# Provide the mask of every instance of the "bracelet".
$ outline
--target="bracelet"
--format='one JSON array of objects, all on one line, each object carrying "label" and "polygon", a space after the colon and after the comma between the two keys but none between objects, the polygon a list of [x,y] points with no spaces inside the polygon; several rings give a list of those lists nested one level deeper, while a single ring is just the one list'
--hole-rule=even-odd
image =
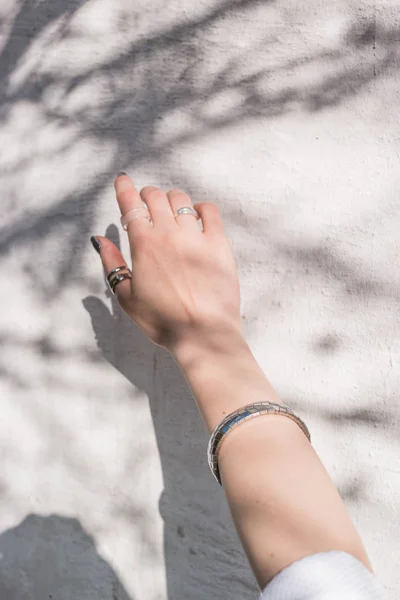
[{"label": "bracelet", "polygon": [[260,402],[247,405],[233,412],[226,417],[216,426],[211,435],[208,445],[207,453],[209,466],[217,482],[222,486],[220,474],[218,466],[218,455],[222,442],[229,431],[236,428],[239,424],[265,414],[277,414],[288,417],[298,424],[311,443],[310,433],[304,422],[297,416],[291,408],[282,404],[267,402]]}]

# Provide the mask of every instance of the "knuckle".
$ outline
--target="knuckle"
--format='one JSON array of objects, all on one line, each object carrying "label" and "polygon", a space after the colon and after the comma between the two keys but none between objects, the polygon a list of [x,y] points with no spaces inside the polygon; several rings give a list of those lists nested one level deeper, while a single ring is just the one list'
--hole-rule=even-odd
[{"label": "knuckle", "polygon": [[144,250],[145,249],[149,246],[149,241],[148,236],[146,231],[141,231],[139,230],[135,232],[134,241],[134,245],[136,249]]}]

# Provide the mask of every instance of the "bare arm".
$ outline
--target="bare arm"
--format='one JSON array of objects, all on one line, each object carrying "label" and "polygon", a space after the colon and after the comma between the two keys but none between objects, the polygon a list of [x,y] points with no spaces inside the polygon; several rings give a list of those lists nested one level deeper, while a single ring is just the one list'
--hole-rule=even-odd
[{"label": "bare arm", "polygon": [[[114,181],[121,215],[128,216],[145,202],[153,221],[143,217],[130,220],[127,227],[132,263],[131,277],[118,282],[114,289],[121,306],[153,342],[169,350],[181,368],[194,394],[199,410],[210,433],[227,414],[249,403],[271,400],[280,401],[255,359],[242,334],[240,310],[240,288],[235,263],[217,206],[211,203],[199,203],[193,206],[201,215],[203,231],[198,228],[197,220],[190,214],[175,214],[181,208],[191,207],[191,200],[182,190],[171,190],[166,194],[158,188],[147,186],[138,192],[128,176],[123,174]],[[219,465],[223,485],[234,522],[260,587],[264,588],[275,574],[298,559],[314,553],[332,550],[347,551],[371,569],[365,550],[338,493],[310,443],[298,426],[286,417],[266,415],[242,424],[223,441],[219,456]],[[106,273],[126,264],[118,248],[107,238],[100,236],[91,240],[99,253]]]},{"label": "bare arm", "polygon": [[[335,550],[345,551],[357,558],[372,571],[365,549],[341,499],[319,458],[301,429],[291,420],[282,416],[266,415],[242,424],[229,434],[222,444],[219,456],[219,465],[223,486],[235,525],[259,585],[262,590],[274,575],[293,562],[313,553]],[[199,410],[210,433],[227,414],[249,403],[260,401],[280,401],[255,359],[243,337],[236,332],[218,332],[189,343],[188,339],[173,354],[193,391]]]}]

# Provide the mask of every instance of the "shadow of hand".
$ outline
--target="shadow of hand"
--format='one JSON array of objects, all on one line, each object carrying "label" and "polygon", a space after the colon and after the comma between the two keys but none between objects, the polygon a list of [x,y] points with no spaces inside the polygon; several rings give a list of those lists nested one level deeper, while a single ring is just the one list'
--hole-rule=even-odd
[{"label": "shadow of hand", "polygon": [[[107,297],[111,299],[111,308],[109,309],[104,302],[95,296],[87,296],[82,301],[83,305],[89,314],[97,345],[105,359],[126,377],[132,384],[149,392],[151,388],[149,388],[153,365],[157,351],[169,354],[167,350],[157,347],[141,330],[120,306],[116,296],[111,292],[106,281],[106,274],[103,274]],[[120,249],[119,234],[116,225],[112,225],[107,228],[105,236],[109,239]]]}]

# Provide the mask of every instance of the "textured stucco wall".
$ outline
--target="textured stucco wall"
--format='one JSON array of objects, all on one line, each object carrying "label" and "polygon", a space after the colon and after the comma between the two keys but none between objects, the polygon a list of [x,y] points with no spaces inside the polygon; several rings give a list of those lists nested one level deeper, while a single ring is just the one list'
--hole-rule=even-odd
[{"label": "textured stucco wall", "polygon": [[254,1],[2,0],[0,7],[0,165],[2,208],[0,215],[1,348],[0,359],[1,428],[0,433],[0,600],[196,600],[257,598],[258,589],[230,519],[222,489],[216,485],[206,463],[207,434],[185,380],[170,355],[157,348],[122,314],[105,286],[100,262],[89,242],[90,234],[106,234],[128,251],[113,191],[113,179],[118,170],[126,170],[140,187],[149,184],[186,189],[195,201],[214,200],[221,210],[238,265],[246,336],[257,359],[284,400],[307,419],[316,449],[339,488],[358,527],[390,600],[394,600],[400,583],[398,541],[400,537],[399,364],[400,353],[399,198],[399,94],[400,25],[398,0]]}]

